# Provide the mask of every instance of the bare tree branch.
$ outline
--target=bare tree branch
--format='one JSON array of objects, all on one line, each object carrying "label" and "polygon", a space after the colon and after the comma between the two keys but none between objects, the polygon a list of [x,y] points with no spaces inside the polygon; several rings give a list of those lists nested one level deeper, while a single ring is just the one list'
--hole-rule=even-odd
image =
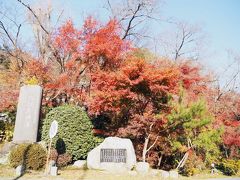
[{"label": "bare tree branch", "polygon": [[13,45],[15,47],[16,46],[14,41],[9,33],[5,27],[2,21],[0,21],[0,28],[3,29],[3,30]]},{"label": "bare tree branch", "polygon": [[[143,34],[142,28],[144,27],[140,26],[145,22],[147,22],[148,19],[151,20],[159,21],[160,18],[154,16],[157,15],[157,14],[154,14],[157,7],[157,6],[156,2],[160,2],[161,1],[151,0],[123,0],[119,3],[115,3],[118,1],[113,1],[107,0],[107,5],[106,9],[110,11],[113,16],[117,19],[120,25],[123,32],[122,39],[130,38],[128,39],[130,39],[139,41],[139,39],[135,38],[139,35],[137,34],[144,35],[145,31]],[[158,15],[159,15],[159,11],[158,11]],[[141,43],[143,40],[140,41]]]},{"label": "bare tree branch", "polygon": [[142,5],[143,4],[138,4],[138,7],[137,8],[133,13],[132,17],[131,17],[129,22],[128,23],[127,30],[126,28],[125,33],[122,38],[123,39],[124,39],[129,35],[129,31],[133,28],[131,26],[133,21],[136,17],[136,15],[140,9]]},{"label": "bare tree branch", "polygon": [[46,29],[42,24],[35,12],[33,11],[31,7],[20,0],[16,0],[19,2],[30,11],[37,21],[40,26],[46,34],[50,34],[49,33]]},{"label": "bare tree branch", "polygon": [[17,29],[17,32],[15,40],[15,44],[17,45],[18,37],[19,37],[20,29],[22,25],[20,24]]}]

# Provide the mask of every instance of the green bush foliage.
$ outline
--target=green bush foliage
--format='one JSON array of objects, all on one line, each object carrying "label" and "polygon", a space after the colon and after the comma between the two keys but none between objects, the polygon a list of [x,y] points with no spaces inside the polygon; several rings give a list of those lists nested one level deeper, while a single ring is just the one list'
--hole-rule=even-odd
[{"label": "green bush foliage", "polygon": [[223,159],[219,164],[217,164],[216,168],[223,172],[223,174],[230,176],[235,175],[237,174],[240,169],[240,160],[227,159]]},{"label": "green bush foliage", "polygon": [[[207,165],[211,164],[212,162],[216,162],[220,155],[219,146],[222,141],[221,135],[223,134],[223,129],[219,128],[220,129],[213,129],[212,122],[213,117],[209,113],[205,101],[201,99],[193,103],[188,104],[180,101],[174,105],[174,110],[167,116],[169,125],[173,127],[169,130],[171,130],[173,135],[170,140],[172,151],[175,155],[185,152],[188,148],[189,144],[188,142],[191,142],[192,146],[196,152],[196,156],[202,157],[202,161]],[[181,156],[178,157],[182,158]]]},{"label": "green bush foliage", "polygon": [[86,159],[87,153],[103,140],[93,135],[92,130],[93,126],[86,112],[79,107],[70,105],[65,105],[61,106],[55,108],[48,113],[43,123],[42,132],[42,140],[49,141],[49,132],[50,126],[53,120],[56,120],[58,123],[58,131],[57,135],[53,139],[53,146],[58,150],[58,154],[62,154],[67,153],[73,157],[73,160]]},{"label": "green bush foliage", "polygon": [[39,144],[20,144],[11,151],[9,157],[10,165],[15,168],[20,165],[24,165],[27,169],[38,170],[44,167],[44,166],[46,162],[46,158],[47,154],[46,149],[45,149]]}]

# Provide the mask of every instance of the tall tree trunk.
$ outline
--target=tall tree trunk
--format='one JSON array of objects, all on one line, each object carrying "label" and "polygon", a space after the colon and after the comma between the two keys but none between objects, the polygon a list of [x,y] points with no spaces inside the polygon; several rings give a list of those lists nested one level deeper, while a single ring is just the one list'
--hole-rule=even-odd
[{"label": "tall tree trunk", "polygon": [[144,146],[142,156],[142,161],[145,162],[146,162],[146,157],[148,144],[149,140],[149,136],[145,138]]}]

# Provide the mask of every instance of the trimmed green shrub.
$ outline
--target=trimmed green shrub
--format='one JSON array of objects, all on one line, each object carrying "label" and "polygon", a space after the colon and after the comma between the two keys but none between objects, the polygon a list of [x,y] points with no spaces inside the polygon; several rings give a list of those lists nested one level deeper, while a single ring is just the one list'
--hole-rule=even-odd
[{"label": "trimmed green shrub", "polygon": [[9,159],[10,165],[14,168],[15,168],[20,165],[22,164],[26,164],[27,149],[28,150],[30,146],[30,144],[21,144],[17,146],[10,152]]},{"label": "trimmed green shrub", "polygon": [[39,144],[31,144],[27,152],[26,166],[28,170],[29,169],[38,170],[44,167],[46,163],[47,156],[47,152],[46,149],[45,149]]},{"label": "trimmed green shrub", "polygon": [[224,159],[226,160],[222,160],[219,164],[217,164],[216,168],[223,172],[224,175],[233,176],[231,175],[236,175],[238,172],[240,168],[240,160]]},{"label": "trimmed green shrub", "polygon": [[53,120],[56,120],[58,123],[58,131],[57,135],[53,139],[53,147],[57,149],[58,154],[63,154],[67,152],[69,154],[73,157],[73,160],[86,159],[87,153],[103,140],[93,135],[92,130],[93,126],[86,112],[79,107],[70,105],[65,105],[61,106],[55,108],[48,113],[43,123],[42,132],[42,140],[49,141],[49,132],[50,126]]},{"label": "trimmed green shrub", "polygon": [[44,167],[46,162],[46,158],[47,154],[46,149],[45,149],[39,144],[20,144],[11,151],[9,157],[10,165],[15,168],[18,166],[23,164],[27,169],[38,170]]}]

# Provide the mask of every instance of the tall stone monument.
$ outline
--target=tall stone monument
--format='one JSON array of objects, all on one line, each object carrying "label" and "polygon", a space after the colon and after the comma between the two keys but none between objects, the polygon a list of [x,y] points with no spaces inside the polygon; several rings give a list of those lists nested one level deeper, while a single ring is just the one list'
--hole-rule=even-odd
[{"label": "tall stone monument", "polygon": [[17,109],[17,113],[13,138],[13,142],[19,143],[22,142],[35,142],[37,141],[37,137],[39,120],[41,104],[42,96],[42,89],[40,86],[36,85],[27,85],[21,87],[20,92]]}]

